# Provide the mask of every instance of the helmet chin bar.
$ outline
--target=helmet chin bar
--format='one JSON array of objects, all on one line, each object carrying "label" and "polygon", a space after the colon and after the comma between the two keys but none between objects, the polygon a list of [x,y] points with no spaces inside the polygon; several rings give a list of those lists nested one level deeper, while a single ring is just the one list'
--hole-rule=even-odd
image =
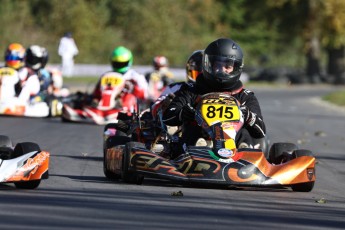
[{"label": "helmet chin bar", "polygon": [[217,82],[222,83],[230,79],[231,77],[231,75],[229,74],[224,73],[226,72],[218,72],[214,74],[214,78]]}]

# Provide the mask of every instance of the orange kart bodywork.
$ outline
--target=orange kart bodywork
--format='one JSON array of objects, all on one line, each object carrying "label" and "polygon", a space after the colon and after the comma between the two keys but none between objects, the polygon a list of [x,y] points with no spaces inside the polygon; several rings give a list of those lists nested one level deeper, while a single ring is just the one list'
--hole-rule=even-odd
[{"label": "orange kart bodywork", "polygon": [[46,179],[48,176],[49,163],[50,155],[48,152],[42,151],[38,153],[27,159],[21,167],[18,167],[16,171],[10,176],[3,181],[2,182],[10,183],[13,182],[26,181],[35,180]]},{"label": "orange kart bodywork", "polygon": [[[144,148],[138,147],[132,147],[129,152],[124,144],[106,150],[105,156],[108,170],[120,175],[124,172],[131,173],[138,175],[167,179],[184,182],[218,184],[240,186],[279,186],[284,187],[299,184],[313,184],[315,181],[315,158],[311,156],[302,156],[284,163],[276,165],[268,163],[262,151],[253,149],[240,149],[228,159],[221,158],[217,159],[210,148],[204,147],[190,147],[187,153],[174,160],[169,160],[158,155]],[[128,163],[126,165],[126,159],[128,159]]]},{"label": "orange kart bodywork", "polygon": [[190,143],[188,147],[186,142],[180,138],[179,130],[171,135],[164,125],[160,124],[159,129],[149,121],[143,120],[139,117],[129,122],[130,129],[120,131],[123,125],[115,124],[108,124],[104,130],[104,172],[107,178],[120,178],[125,181],[139,183],[143,177],[153,177],[172,180],[178,182],[216,184],[231,186],[282,187],[290,187],[295,191],[308,192],[312,190],[316,179],[315,174],[315,158],[310,150],[300,149],[293,143],[273,143],[269,149],[264,138],[256,148],[238,148],[236,141],[236,135],[243,127],[243,115],[238,101],[230,95],[225,93],[211,93],[203,96],[196,107],[195,122],[203,129],[198,139],[204,139],[204,143]]}]

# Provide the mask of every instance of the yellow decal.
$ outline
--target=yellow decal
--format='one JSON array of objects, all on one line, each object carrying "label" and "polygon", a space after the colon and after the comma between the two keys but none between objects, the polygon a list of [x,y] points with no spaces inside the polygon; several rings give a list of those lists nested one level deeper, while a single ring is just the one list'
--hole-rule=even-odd
[{"label": "yellow decal", "polygon": [[14,75],[18,72],[16,70],[8,67],[2,67],[4,68],[0,68],[0,77],[3,76],[16,76]]},{"label": "yellow decal", "polygon": [[122,84],[124,80],[123,78],[119,76],[114,76],[110,75],[108,76],[104,76],[101,80],[101,86],[105,86],[112,87],[118,86]]},{"label": "yellow decal", "polygon": [[236,104],[232,105],[224,104],[203,104],[201,107],[201,113],[204,119],[207,123],[210,126],[214,124],[219,122],[230,121],[239,121],[240,119],[240,113],[238,108]]},{"label": "yellow decal", "polygon": [[225,141],[225,148],[228,149],[232,149],[230,150],[236,149],[236,144],[234,140],[233,139],[229,139]]}]

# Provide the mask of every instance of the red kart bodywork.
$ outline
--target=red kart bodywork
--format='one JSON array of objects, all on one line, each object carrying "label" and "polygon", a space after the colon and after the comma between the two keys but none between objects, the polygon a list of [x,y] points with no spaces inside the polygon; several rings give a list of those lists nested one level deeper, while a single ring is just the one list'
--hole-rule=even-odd
[{"label": "red kart bodywork", "polygon": [[136,97],[132,94],[124,94],[121,99],[122,103],[122,107],[120,108],[110,106],[109,98],[102,99],[97,107],[89,106],[91,105],[86,105],[81,108],[74,108],[68,104],[64,104],[63,106],[62,119],[65,121],[81,122],[94,123],[100,125],[108,124],[109,123],[116,122],[118,117],[119,113],[126,113],[130,114],[136,110],[137,106],[137,101]]}]

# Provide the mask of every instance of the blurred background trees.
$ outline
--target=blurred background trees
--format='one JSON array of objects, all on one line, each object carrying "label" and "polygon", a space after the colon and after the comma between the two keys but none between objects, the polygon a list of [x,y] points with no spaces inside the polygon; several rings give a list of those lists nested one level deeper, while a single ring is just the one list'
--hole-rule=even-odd
[{"label": "blurred background trees", "polygon": [[50,63],[59,63],[60,59],[57,53],[58,42],[62,35],[68,31],[72,32],[80,52],[76,59],[76,63],[85,63],[108,64],[108,59],[113,48],[119,45],[125,45],[134,52],[134,65],[146,65],[151,64],[152,57],[156,55],[163,55],[167,56],[172,66],[183,67],[189,55],[195,50],[205,48],[207,44],[219,37],[228,37],[238,42],[245,52],[245,66],[250,73],[250,68],[255,69],[284,68],[297,69],[303,72],[297,72],[297,79],[303,74],[305,81],[314,83],[323,80],[334,83],[345,83],[345,62],[344,58],[345,32],[345,0],[230,0],[79,0],[0,0],[0,47],[3,51],[9,43],[18,42],[26,46],[36,44],[47,47],[50,55]]}]

